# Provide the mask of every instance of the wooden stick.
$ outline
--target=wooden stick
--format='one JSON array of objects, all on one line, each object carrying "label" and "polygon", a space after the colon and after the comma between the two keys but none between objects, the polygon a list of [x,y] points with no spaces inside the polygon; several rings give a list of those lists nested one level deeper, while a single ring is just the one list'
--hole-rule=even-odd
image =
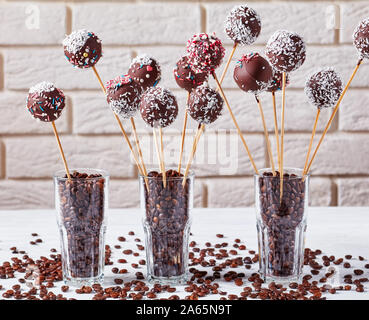
[{"label": "wooden stick", "polygon": [[106,94],[106,89],[97,70],[95,66],[92,66],[92,68],[97,79],[104,93]]},{"label": "wooden stick", "polygon": [[260,100],[258,96],[256,95],[255,94],[255,98],[257,102],[259,109],[261,117],[264,130],[264,133],[267,145],[267,149],[271,165],[273,174],[273,176],[276,176],[275,167],[274,163],[273,156],[271,149],[270,141],[265,119],[264,114]]},{"label": "wooden stick", "polygon": [[140,145],[137,133],[136,128],[135,122],[133,117],[131,117],[130,120],[131,120],[132,130],[134,135],[136,146],[137,151],[139,156],[140,162],[144,176],[145,183],[148,191],[149,191],[149,187],[148,183],[147,172],[143,157],[142,151]]},{"label": "wooden stick", "polygon": [[280,149],[281,147],[280,156],[280,202],[282,202],[283,194],[283,188],[284,162],[284,133],[285,113],[285,99],[286,79],[286,74],[287,73],[283,72],[282,79],[282,103],[281,130],[281,142]]},{"label": "wooden stick", "polygon": [[163,172],[162,177],[163,175],[163,183],[165,189],[166,187],[166,171],[165,166],[164,153],[163,136],[162,129],[160,126],[159,128],[160,143],[161,147],[160,149],[161,153],[161,163]]},{"label": "wooden stick", "polygon": [[198,143],[200,139],[201,135],[204,130],[205,126],[204,124],[200,124],[198,128],[195,136],[194,139],[191,153],[187,163],[183,179],[182,183],[183,187],[184,187],[186,183],[186,179],[188,175],[189,171],[190,168],[196,152]]},{"label": "wooden stick", "polygon": [[239,43],[235,42],[232,50],[228,59],[225,67],[219,81],[220,85],[222,84],[228,69],[231,61],[235,52],[236,48],[237,48],[238,44]]},{"label": "wooden stick", "polygon": [[[139,162],[130,142],[127,134],[126,133],[119,117],[114,113],[114,115],[117,121],[121,131],[129,147],[130,151],[131,151],[135,162],[139,171],[142,176],[146,176],[146,175],[141,167]],[[97,70],[95,66],[92,66],[92,68],[97,79],[104,93],[105,95],[106,93],[106,89]],[[148,187],[148,183],[146,186]]]},{"label": "wooden stick", "polygon": [[60,152],[64,165],[68,179],[71,180],[70,172],[68,167],[67,163],[62,146],[60,140],[54,121],[51,122],[53,128],[54,134],[56,138],[57,142]]},{"label": "wooden stick", "polygon": [[178,168],[178,173],[182,172],[181,171],[181,167],[183,154],[185,137],[186,133],[186,129],[188,117],[187,108],[189,101],[190,96],[190,92],[188,92],[187,101],[187,102],[184,119],[182,133],[181,141],[180,154]]},{"label": "wooden stick", "polygon": [[161,151],[160,153],[159,145],[155,128],[153,126],[153,133],[155,145],[156,151],[158,162],[159,167],[160,171],[162,174],[162,176],[164,176],[163,171],[161,156]]},{"label": "wooden stick", "polygon": [[139,163],[136,153],[135,153],[131,144],[128,136],[118,116],[114,113],[114,115],[117,121],[121,131],[126,141],[133,156],[135,162],[139,171],[142,176],[145,176],[144,172]]},{"label": "wooden stick", "polygon": [[225,102],[232,119],[237,129],[239,135],[245,148],[252,165],[256,174],[259,174],[258,170],[252,157],[249,149],[243,136],[240,128],[232,111],[228,101],[220,84],[215,73],[216,72],[212,72],[212,76],[213,76],[217,84],[219,90]]},{"label": "wooden stick", "polygon": [[337,112],[341,102],[357,72],[359,68],[363,61],[363,59],[360,59],[357,64],[344,89],[342,92],[340,97],[336,104],[336,105],[328,122],[325,128],[317,146],[306,170],[306,174],[308,174],[310,170],[312,163],[315,158],[319,148],[325,136],[328,131],[335,116]]},{"label": "wooden stick", "polygon": [[308,164],[309,159],[312,146],[312,145],[316,131],[317,125],[321,110],[318,107],[314,125],[312,131],[311,139],[310,140],[308,150],[306,157],[306,158],[303,171],[303,177],[306,173],[306,171]]},{"label": "wooden stick", "polygon": [[275,93],[273,90],[272,95],[273,105],[274,123],[275,134],[276,142],[277,153],[278,161],[278,169],[280,173],[280,151],[279,138],[279,134],[277,117],[276,104]]}]

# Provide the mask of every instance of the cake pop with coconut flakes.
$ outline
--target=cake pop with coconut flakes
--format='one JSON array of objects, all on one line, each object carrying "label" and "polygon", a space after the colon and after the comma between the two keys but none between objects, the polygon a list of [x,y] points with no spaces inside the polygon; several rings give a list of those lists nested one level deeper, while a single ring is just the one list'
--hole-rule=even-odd
[{"label": "cake pop with coconut flakes", "polygon": [[342,79],[334,69],[329,67],[313,73],[307,80],[305,86],[305,93],[311,103],[319,109],[333,107],[337,102],[342,92]]},{"label": "cake pop with coconut flakes", "polygon": [[260,18],[255,10],[245,5],[241,5],[233,8],[227,17],[225,22],[224,29],[229,38],[232,39],[235,43],[243,45],[249,45],[255,42],[259,35],[261,30],[261,23]]},{"label": "cake pop with coconut flakes", "polygon": [[154,128],[158,127],[163,128],[168,126],[172,124],[175,120],[178,114],[178,106],[177,101],[174,95],[167,89],[160,87],[152,87],[145,91],[141,98],[140,105],[140,111],[142,118],[147,125]]},{"label": "cake pop with coconut flakes", "polygon": [[87,68],[92,67],[98,62],[102,55],[102,48],[101,41],[94,33],[89,31],[85,29],[74,31],[64,39],[63,43],[65,56],[70,63],[75,66],[81,68]]},{"label": "cake pop with coconut flakes", "polygon": [[209,124],[214,122],[221,114],[223,107],[224,102],[219,93],[215,90],[209,87],[207,83],[204,84],[194,89],[190,95],[188,107],[188,112],[191,117],[196,121],[201,124]]},{"label": "cake pop with coconut flakes", "polygon": [[54,86],[54,84],[49,82],[43,81],[30,88],[29,93],[27,99],[27,107],[32,116],[37,119],[44,122],[50,122],[54,121],[60,117],[62,111],[65,106],[65,97],[62,91]]},{"label": "cake pop with coconut flakes", "polygon": [[109,81],[106,86],[107,90],[107,100],[109,105],[114,112],[115,113],[125,119],[129,119],[135,115],[139,107],[139,104],[142,92],[142,87],[135,83],[127,74],[123,76],[119,76],[114,79]]},{"label": "cake pop with coconut flakes", "polygon": [[128,75],[138,84],[142,86],[144,90],[145,90],[151,87],[156,86],[161,79],[161,69],[159,64],[156,59],[146,54],[142,54],[133,59],[130,66],[128,71]]},{"label": "cake pop with coconut flakes", "polygon": [[269,61],[274,68],[282,72],[289,72],[293,71],[297,69],[304,63],[306,56],[306,49],[305,44],[302,38],[296,33],[284,30],[279,30],[274,33],[269,40],[266,46],[266,55]]}]

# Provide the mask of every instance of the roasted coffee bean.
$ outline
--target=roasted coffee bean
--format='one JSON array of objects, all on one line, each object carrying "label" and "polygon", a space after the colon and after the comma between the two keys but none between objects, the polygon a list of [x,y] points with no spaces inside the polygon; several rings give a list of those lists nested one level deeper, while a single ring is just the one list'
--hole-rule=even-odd
[{"label": "roasted coffee bean", "polygon": [[132,250],[128,249],[124,250],[123,249],[123,254],[128,255],[132,254],[134,252]]},{"label": "roasted coffee bean", "polygon": [[115,278],[114,281],[116,284],[121,285],[123,282],[123,280],[118,278]]},{"label": "roasted coffee bean", "polygon": [[123,242],[127,241],[126,240],[126,238],[122,236],[120,236],[119,238],[118,236],[118,241]]},{"label": "roasted coffee bean", "polygon": [[129,231],[128,235],[132,236],[135,235],[134,231]]},{"label": "roasted coffee bean", "polygon": [[60,217],[61,217],[61,223],[65,232],[64,236],[67,243],[66,248],[68,256],[68,267],[71,277],[82,278],[96,277],[101,270],[99,270],[100,256],[101,249],[100,246],[103,235],[104,207],[105,200],[104,196],[105,179],[100,175],[95,174],[89,175],[85,173],[73,172],[71,175],[72,180],[59,180],[57,188],[58,192]]},{"label": "roasted coffee bean", "polygon": [[355,269],[354,272],[355,275],[361,275],[365,272],[363,270],[359,269]]},{"label": "roasted coffee bean", "polygon": [[345,268],[350,268],[351,267],[350,263],[346,262],[343,264],[344,269]]}]

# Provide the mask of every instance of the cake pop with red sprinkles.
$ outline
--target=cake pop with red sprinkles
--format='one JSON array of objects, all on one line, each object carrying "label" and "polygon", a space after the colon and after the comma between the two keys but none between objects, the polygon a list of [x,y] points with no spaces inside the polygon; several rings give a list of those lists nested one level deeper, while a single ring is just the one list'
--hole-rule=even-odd
[{"label": "cake pop with red sprinkles", "polygon": [[102,55],[102,48],[101,41],[94,33],[89,31],[85,29],[74,31],[64,39],[63,43],[65,56],[70,63],[75,66],[81,68],[87,68],[92,67],[98,62]]},{"label": "cake pop with red sprinkles", "polygon": [[178,114],[178,106],[177,101],[174,95],[167,89],[160,87],[151,87],[144,92],[141,98],[140,105],[140,111],[142,118],[147,125],[154,128],[158,127],[163,128],[168,126],[172,124],[175,120]]},{"label": "cake pop with red sprinkles", "polygon": [[302,38],[296,33],[284,30],[279,30],[274,33],[269,40],[266,46],[266,55],[271,65],[276,69],[282,72],[289,72],[297,70],[304,63],[306,56],[306,49],[305,44]]},{"label": "cake pop with red sprinkles", "polygon": [[251,54],[243,55],[242,57],[237,63],[234,70],[234,79],[240,89],[254,94],[258,94],[263,91],[266,90],[272,78],[273,72],[271,67],[267,60],[261,56],[257,53],[249,53]]},{"label": "cake pop with red sprinkles", "polygon": [[65,106],[65,97],[62,91],[54,86],[54,84],[49,82],[44,81],[37,84],[29,89],[29,93],[27,99],[27,107],[29,111],[34,118],[44,122],[51,122],[57,120],[60,116],[62,111]]},{"label": "cake pop with red sprinkles", "polygon": [[189,38],[187,45],[188,61],[196,72],[203,72],[212,73],[221,63],[225,54],[225,50],[221,42],[215,35],[209,35],[205,33],[200,33],[194,35],[190,40]]},{"label": "cake pop with red sprinkles", "polygon": [[127,74],[123,76],[119,76],[114,79],[109,81],[106,86],[107,92],[107,100],[110,107],[114,112],[116,114],[124,119],[128,119],[134,116],[137,111],[139,107],[140,98],[142,93],[142,87],[135,83]]},{"label": "cake pop with red sprinkles", "polygon": [[137,84],[141,85],[144,90],[157,85],[161,79],[161,69],[159,64],[156,59],[146,54],[142,54],[133,59],[129,68],[128,74]]},{"label": "cake pop with red sprinkles", "polygon": [[205,83],[198,87],[191,92],[187,111],[192,118],[196,121],[201,124],[209,124],[214,122],[221,114],[223,107],[224,102],[219,93],[215,90],[211,88]]},{"label": "cake pop with red sprinkles", "polygon": [[240,5],[235,7],[234,7],[228,15],[225,22],[224,29],[229,38],[233,40],[236,43],[243,45],[249,45],[255,42],[259,35],[261,30],[261,22],[259,16],[255,10],[245,5]]},{"label": "cake pop with red sprinkles", "polygon": [[188,56],[184,56],[179,59],[174,70],[174,77],[179,87],[180,87],[190,92],[195,88],[203,84],[208,78],[208,72],[197,72],[193,69],[188,61]]}]

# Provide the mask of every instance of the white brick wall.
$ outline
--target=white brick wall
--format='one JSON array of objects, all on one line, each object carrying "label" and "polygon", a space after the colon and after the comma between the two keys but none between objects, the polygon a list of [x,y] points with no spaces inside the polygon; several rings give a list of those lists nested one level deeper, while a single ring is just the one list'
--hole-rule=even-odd
[{"label": "white brick wall", "polygon": [[[65,34],[76,28],[89,28],[102,39],[104,55],[97,67],[104,81],[126,72],[131,59],[139,53],[149,53],[160,61],[163,72],[162,86],[172,89],[178,98],[180,109],[178,120],[165,131],[166,167],[176,165],[186,94],[176,86],[172,72],[175,63],[185,52],[185,42],[192,34],[200,31],[215,32],[225,42],[228,55],[232,45],[223,32],[223,22],[229,10],[239,2],[212,0],[197,1],[185,0],[175,2],[167,0],[119,1],[3,1],[0,7],[0,209],[45,208],[53,206],[52,172],[63,167],[50,125],[34,121],[25,110],[25,100],[29,86],[43,80],[52,81],[67,94],[67,106],[61,118],[56,122],[70,167],[99,167],[107,170],[112,174],[110,203],[112,207],[139,207],[138,184],[135,177],[137,173],[129,152],[91,70],[80,70],[71,67],[63,56],[61,44]],[[369,16],[369,1],[259,1],[253,0],[248,3],[258,11],[262,19],[262,32],[255,46],[238,48],[224,83],[227,95],[258,167],[266,167],[268,162],[259,111],[253,97],[240,91],[232,79],[233,65],[242,54],[251,51],[264,52],[264,45],[273,31],[285,28],[301,33],[308,44],[307,59],[304,65],[291,76],[290,88],[287,92],[285,162],[287,166],[302,167],[316,111],[309,105],[303,91],[304,83],[308,74],[321,66],[334,66],[346,82],[357,60],[357,53],[351,43],[352,30],[362,18]],[[323,144],[312,169],[310,205],[369,205],[369,63],[365,61],[358,73]],[[196,172],[195,205],[212,207],[253,206],[253,170],[235,131],[226,108],[222,117],[214,124],[208,127],[200,142],[193,168]],[[136,120],[148,168],[157,165],[151,133],[140,118]],[[275,147],[271,95],[264,93],[261,97],[275,155]],[[187,157],[191,147],[193,130],[197,125],[190,119],[185,151]],[[330,110],[323,110],[318,127],[317,139],[330,115]],[[131,132],[129,121],[123,121],[127,132]],[[278,108],[282,97],[277,93]]]}]

